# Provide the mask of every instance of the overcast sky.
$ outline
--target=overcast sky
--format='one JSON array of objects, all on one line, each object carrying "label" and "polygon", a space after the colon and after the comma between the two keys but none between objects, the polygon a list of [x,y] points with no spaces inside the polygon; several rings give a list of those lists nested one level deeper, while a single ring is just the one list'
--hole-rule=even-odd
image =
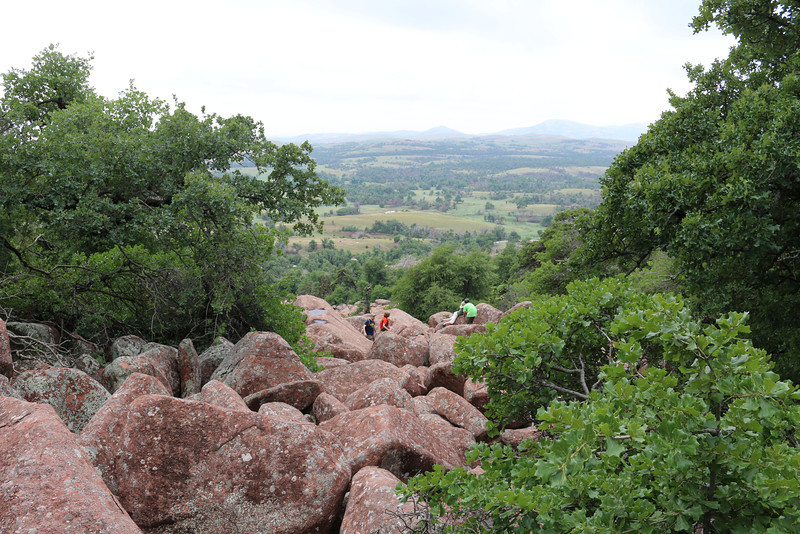
[{"label": "overcast sky", "polygon": [[173,94],[198,113],[201,105],[224,116],[240,113],[262,120],[269,136],[287,136],[312,133],[424,130],[443,125],[472,135],[528,126],[550,119],[563,119],[594,125],[617,125],[655,121],[668,106],[667,87],[683,94],[688,88],[683,66],[687,62],[708,65],[714,58],[726,56],[732,40],[715,31],[694,35],[688,25],[700,4],[699,0],[253,0],[206,1],[140,0],[136,2],[38,0],[4,2],[0,49],[0,72],[30,67],[31,58],[50,43],[57,43],[62,53],[95,56],[91,84],[105,97],[115,97],[133,79],[138,90],[172,101]]}]

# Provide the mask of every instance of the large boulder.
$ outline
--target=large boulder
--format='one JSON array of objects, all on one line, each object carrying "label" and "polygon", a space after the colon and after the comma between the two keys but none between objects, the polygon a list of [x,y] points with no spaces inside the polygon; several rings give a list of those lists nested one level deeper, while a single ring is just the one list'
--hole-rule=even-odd
[{"label": "large boulder", "polygon": [[401,384],[401,387],[406,388],[409,378],[408,373],[387,362],[380,360],[364,360],[347,365],[324,370],[315,374],[315,379],[321,383],[323,391],[332,395],[341,401],[344,402],[350,394],[380,378],[390,378]]},{"label": "large boulder", "polygon": [[340,534],[391,533],[398,533],[405,532],[407,528],[415,526],[418,521],[413,519],[414,506],[412,502],[401,503],[395,492],[395,488],[401,481],[389,471],[378,467],[367,466],[359,470],[353,477],[347,506],[340,530]]},{"label": "large boulder", "polygon": [[[475,323],[471,324],[462,324],[458,322],[454,325],[447,325],[437,331],[444,334],[454,335],[459,337],[471,335],[477,333],[485,333],[486,329],[484,324]],[[459,320],[461,320],[463,316],[459,316]]]},{"label": "large boulder", "polygon": [[360,327],[354,327],[322,299],[308,295],[302,295],[295,300],[295,304],[305,310],[306,324],[306,334],[314,343],[318,351],[329,351],[334,357],[344,359],[352,362],[367,359],[372,344],[373,343],[360,333]]},{"label": "large boulder", "polygon": [[78,444],[82,446],[93,464],[111,491],[117,494],[116,480],[113,476],[118,434],[126,425],[129,412],[129,405],[137,398],[144,395],[156,395],[171,396],[171,391],[160,381],[153,376],[134,372],[111,397],[89,422],[84,428],[77,440]]},{"label": "large boulder", "polygon": [[357,471],[366,466],[377,466],[388,470],[403,481],[407,481],[411,476],[428,471],[436,464],[441,464],[447,469],[464,465],[463,457],[455,448],[443,441],[422,421],[412,412],[383,404],[381,405],[344,413],[320,424],[320,428],[329,431],[341,440],[347,458],[353,471]]},{"label": "large boulder", "polygon": [[47,533],[74,534],[90,532],[100,534],[142,534],[140,530],[120,505],[95,471],[83,449],[76,443],[75,437],[60,420],[52,406],[32,403],[8,397],[0,397],[0,503],[0,533]]},{"label": "large boulder", "polygon": [[488,304],[484,303],[480,303],[476,305],[478,313],[474,321],[475,324],[498,323],[503,316],[503,312]]},{"label": "large boulder", "polygon": [[12,358],[10,340],[6,324],[4,320],[0,318],[0,374],[9,377],[13,377],[13,360]]},{"label": "large boulder", "polygon": [[487,427],[488,419],[476,408],[465,399],[450,390],[440,387],[430,390],[427,396],[431,399],[431,404],[438,414],[454,425],[468,430],[472,433],[476,440],[485,440],[487,437]]},{"label": "large boulder", "polygon": [[232,351],[234,344],[230,341],[223,337],[217,337],[212,345],[205,350],[198,356],[199,360],[201,379],[201,385],[205,385],[210,380],[212,375],[228,354]]},{"label": "large boulder", "polygon": [[228,386],[221,382],[213,380],[205,384],[200,393],[193,395],[187,399],[194,400],[211,404],[221,408],[237,410],[247,412],[251,411],[247,404],[238,393]]},{"label": "large boulder", "polygon": [[458,338],[454,335],[446,334],[437,332],[430,335],[429,340],[429,362],[431,366],[446,361],[453,361],[456,356],[454,348],[455,343]]},{"label": "large boulder", "polygon": [[11,385],[9,380],[5,375],[0,375],[0,396],[11,397],[19,399],[24,400],[24,397],[15,389]]},{"label": "large boulder", "polygon": [[412,398],[408,392],[401,388],[399,384],[394,380],[390,378],[383,378],[374,381],[366,386],[352,393],[345,399],[344,404],[349,410],[355,410],[383,404],[405,409],[411,406]]},{"label": "large boulder", "polygon": [[430,427],[432,433],[450,445],[462,454],[462,459],[466,463],[466,457],[467,453],[476,442],[472,432],[466,429],[454,425],[441,416],[435,413],[424,413],[417,416]]},{"label": "large boulder", "polygon": [[181,396],[181,377],[178,362],[178,349],[176,348],[156,343],[148,343],[144,348],[144,352],[137,356],[137,359],[150,362],[154,368],[162,375],[167,378],[169,386],[174,396]]},{"label": "large boulder", "polygon": [[428,391],[432,390],[438,387],[444,387],[463,397],[466,377],[452,372],[452,361],[444,361],[431,366],[425,378],[426,380],[425,385]]},{"label": "large boulder", "polygon": [[317,380],[299,380],[280,384],[271,388],[262,390],[249,395],[244,398],[245,402],[251,410],[258,411],[261,405],[265,403],[276,402],[280,402],[288,404],[299,410],[304,410],[313,404],[313,403],[322,391],[322,386]]},{"label": "large boulder", "polygon": [[111,396],[103,386],[80,370],[69,368],[51,368],[39,370],[25,371],[14,378],[12,385],[29,402],[43,403],[50,404],[67,427],[76,434],[80,433],[91,419],[101,408]]},{"label": "large boulder", "polygon": [[147,342],[139,336],[133,335],[127,335],[115,339],[112,343],[110,349],[110,358],[112,361],[121,357],[135,357],[142,353]]},{"label": "large boulder", "polygon": [[180,380],[180,397],[185,398],[201,391],[201,373],[198,354],[191,339],[183,339],[178,346],[177,363]]},{"label": "large boulder", "polygon": [[233,349],[212,375],[212,380],[218,380],[230,386],[244,398],[254,393],[272,388],[289,382],[308,381],[313,379],[313,374],[306,368],[292,348],[280,335],[270,332],[250,332],[237,342]]},{"label": "large boulder", "polygon": [[168,390],[172,395],[172,388],[169,378],[165,375],[161,369],[155,367],[152,360],[140,358],[137,356],[119,356],[103,369],[102,384],[112,393],[116,392],[130,376],[136,373],[148,375],[153,377],[160,381]]},{"label": "large boulder", "polygon": [[340,401],[335,397],[326,393],[321,393],[315,401],[312,407],[312,414],[317,422],[318,423],[331,419],[342,413],[349,411],[349,409]]},{"label": "large boulder", "polygon": [[140,527],[152,533],[181,532],[268,532],[272,533],[327,532],[338,514],[351,476],[349,465],[334,437],[312,424],[234,410],[225,410],[206,403],[155,395],[136,398],[129,406],[129,413],[111,445],[115,460],[109,468],[123,506]]},{"label": "large boulder", "polygon": [[386,361],[398,367],[409,364],[415,366],[422,366],[428,364],[428,358],[429,350],[427,337],[423,335],[417,335],[409,337],[402,336],[391,331],[386,331],[377,336],[371,348],[368,358]]}]

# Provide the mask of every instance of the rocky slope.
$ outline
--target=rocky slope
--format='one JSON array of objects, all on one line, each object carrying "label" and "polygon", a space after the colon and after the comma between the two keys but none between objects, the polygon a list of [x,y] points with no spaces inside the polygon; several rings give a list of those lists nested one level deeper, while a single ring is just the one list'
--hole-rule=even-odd
[{"label": "rocky slope", "polygon": [[[483,332],[485,322],[502,320],[502,312],[482,303],[474,325],[441,326],[446,313],[432,316],[427,325],[396,309],[391,310],[393,328],[369,341],[359,333],[364,316],[344,317],[321,299],[302,295],[295,303],[305,309],[309,338],[335,357],[318,357],[322,372],[310,372],[283,339],[272,333],[253,331],[235,344],[223,339],[199,355],[189,340],[168,348],[130,335],[116,340],[108,357],[114,361],[103,368],[87,355],[93,348],[78,338],[59,345],[56,331],[43,325],[0,322],[0,502],[0,531],[10,533],[36,532],[151,533],[336,533],[358,534],[400,532],[413,520],[413,505],[400,503],[392,491],[397,484],[440,463],[447,468],[466,465],[465,452],[477,440],[487,440],[486,419],[481,410],[487,399],[486,389],[451,373],[455,338]],[[40,339],[44,346],[70,346],[71,356],[54,354],[50,366],[29,355],[30,346],[19,341]],[[505,432],[500,439],[511,444],[537,432],[532,428]],[[371,310],[380,314],[387,302],[378,302]]]}]

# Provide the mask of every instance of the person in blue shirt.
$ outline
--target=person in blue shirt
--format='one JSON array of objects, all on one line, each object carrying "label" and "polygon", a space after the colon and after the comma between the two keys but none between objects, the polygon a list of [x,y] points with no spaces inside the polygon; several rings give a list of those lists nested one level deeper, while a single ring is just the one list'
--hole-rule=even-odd
[{"label": "person in blue shirt", "polygon": [[374,317],[375,318],[374,314],[370,314],[362,327],[362,332],[369,340],[374,341],[375,325]]}]

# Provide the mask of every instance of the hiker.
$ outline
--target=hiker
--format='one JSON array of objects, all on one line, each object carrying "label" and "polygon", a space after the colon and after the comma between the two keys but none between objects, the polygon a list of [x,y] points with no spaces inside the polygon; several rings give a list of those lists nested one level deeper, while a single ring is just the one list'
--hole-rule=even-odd
[{"label": "hiker", "polygon": [[457,319],[459,315],[463,314],[463,309],[465,305],[465,301],[462,301],[457,311],[454,312],[450,318],[442,323],[445,325],[453,325]]},{"label": "hiker", "polygon": [[375,314],[369,314],[367,319],[362,327],[362,332],[369,340],[374,341],[375,325],[375,320],[374,322]]},{"label": "hiker", "polygon": [[472,324],[474,320],[477,315],[477,310],[476,306],[469,301],[469,299],[464,299],[464,303],[463,312],[465,315],[465,324]]},{"label": "hiker", "polygon": [[386,311],[388,312],[384,312],[384,316],[381,319],[379,325],[379,329],[381,332],[390,330],[391,329],[389,316],[390,318],[390,312]]}]

